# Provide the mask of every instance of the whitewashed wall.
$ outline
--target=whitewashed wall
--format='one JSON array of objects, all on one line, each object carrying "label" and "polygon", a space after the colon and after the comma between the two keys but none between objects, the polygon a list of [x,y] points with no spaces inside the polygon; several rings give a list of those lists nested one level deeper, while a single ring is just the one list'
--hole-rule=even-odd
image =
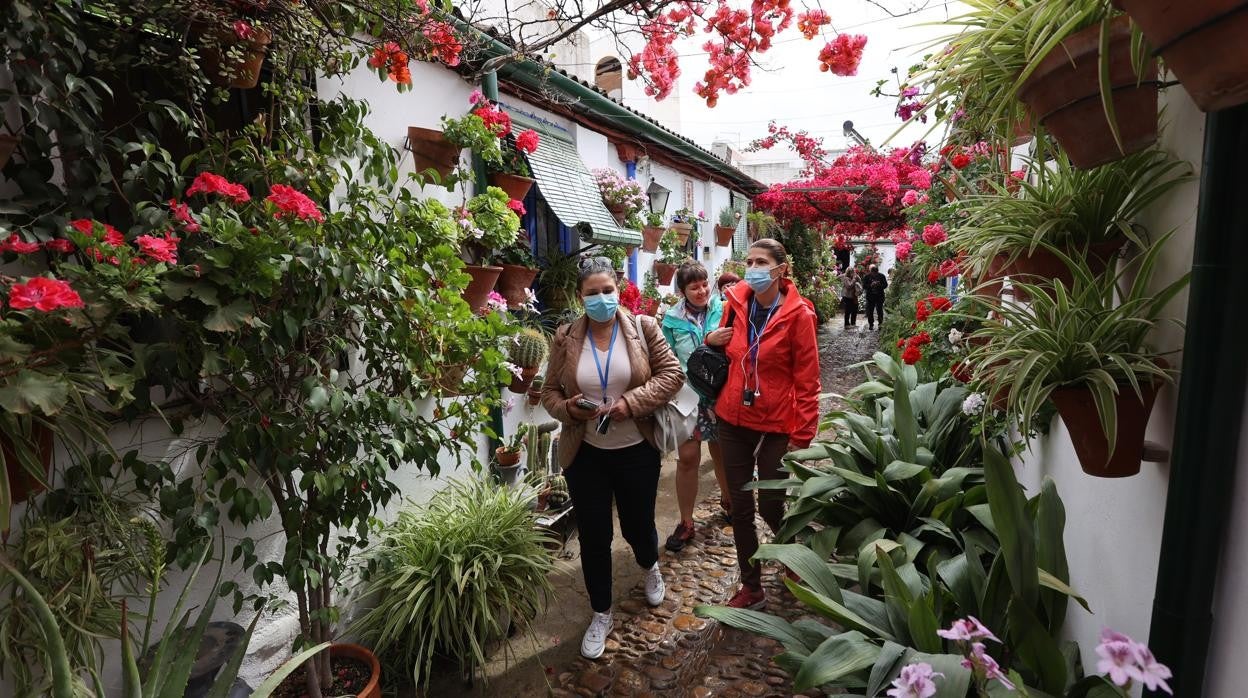
[{"label": "whitewashed wall", "polygon": [[[1073,587],[1088,599],[1094,613],[1089,614],[1071,602],[1065,634],[1080,643],[1085,667],[1095,668],[1095,649],[1102,627],[1111,627],[1144,642],[1148,637],[1169,473],[1169,465],[1144,462],[1140,474],[1124,479],[1098,479],[1082,472],[1061,418],[1055,418],[1051,435],[1033,444],[1033,450],[1022,457],[1017,469],[1020,481],[1034,494],[1045,476],[1053,478],[1067,508],[1066,540]],[[1190,271],[1199,184],[1194,181],[1182,186],[1152,208],[1141,221],[1153,237],[1175,230],[1154,280],[1157,288]],[[1205,118],[1180,88],[1163,91],[1166,124],[1161,139],[1162,147],[1192,164],[1199,175]],[[1229,679],[1248,647],[1248,626],[1218,622],[1208,696],[1243,696],[1241,683]],[[1248,614],[1243,593],[1248,569],[1248,543],[1232,535],[1219,605],[1242,622]],[[1177,386],[1160,392],[1146,437],[1168,448],[1172,444]],[[1158,347],[1181,348],[1184,337],[1179,329],[1164,326],[1153,340]],[[1168,316],[1184,318],[1188,296],[1184,291],[1167,308]],[[1248,498],[1236,497],[1235,521],[1248,520]],[[1182,357],[1176,355],[1170,363],[1180,365]]]}]

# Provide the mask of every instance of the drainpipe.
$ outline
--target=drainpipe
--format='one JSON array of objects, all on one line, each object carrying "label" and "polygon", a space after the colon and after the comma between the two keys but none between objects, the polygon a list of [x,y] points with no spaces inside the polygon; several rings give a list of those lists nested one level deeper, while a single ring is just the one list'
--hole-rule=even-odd
[{"label": "drainpipe", "polygon": [[[488,438],[488,448],[487,457],[503,444],[500,440],[504,433],[503,416],[501,406],[495,404],[490,411],[490,418],[493,435]],[[475,192],[484,192],[488,184],[488,173],[483,159],[474,152],[473,157],[473,165],[475,177]],[[492,71],[483,75],[481,87],[483,97],[496,102],[499,98],[497,73]]]},{"label": "drainpipe", "polygon": [[1248,209],[1241,200],[1248,183],[1241,170],[1248,147],[1248,104],[1207,115],[1183,359],[1171,466],[1149,643],[1158,660],[1172,668],[1174,696],[1202,696],[1213,618],[1212,609],[1236,474],[1248,365],[1241,350],[1248,338],[1248,323],[1244,322],[1236,302],[1248,297],[1248,274],[1244,274],[1243,261],[1248,253]]}]

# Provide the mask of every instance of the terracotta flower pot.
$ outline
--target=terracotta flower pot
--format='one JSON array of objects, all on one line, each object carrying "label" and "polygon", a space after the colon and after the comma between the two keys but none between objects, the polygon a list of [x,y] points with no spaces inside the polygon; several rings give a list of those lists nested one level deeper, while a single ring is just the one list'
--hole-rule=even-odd
[{"label": "terracotta flower pot", "polygon": [[502,271],[499,276],[496,284],[498,292],[507,299],[509,307],[514,308],[520,307],[526,302],[528,297],[526,293],[530,288],[539,270],[518,265],[501,264]]},{"label": "terracotta flower pot", "polygon": [[521,455],[520,451],[508,451],[503,447],[498,447],[495,452],[496,454],[496,460],[499,466],[504,467],[513,466],[519,463]]},{"label": "terracotta flower pot", "polygon": [[1019,95],[1030,111],[1034,121],[1042,125],[1055,137],[1074,165],[1081,168],[1090,168],[1116,160],[1149,147],[1157,139],[1157,69],[1155,61],[1149,61],[1143,75],[1137,76],[1132,65],[1130,22],[1125,16],[1116,18],[1111,23],[1108,64],[1113,104],[1123,148],[1119,151],[1102,106],[1100,89],[1099,24],[1080,31],[1064,40],[1046,56],[1023,85]]},{"label": "terracotta flower pot", "polygon": [[501,173],[494,173],[489,175],[489,184],[501,188],[513,199],[522,201],[532,187],[535,180],[531,178],[517,175]]},{"label": "terracotta flower pot", "polygon": [[203,41],[198,48],[203,72],[210,82],[221,87],[249,89],[257,86],[262,65],[272,38],[271,33],[267,29],[253,28],[250,38],[243,39],[230,29],[215,26],[209,27],[199,26],[195,31]]},{"label": "terracotta flower pot", "polygon": [[521,367],[521,377],[514,378],[508,387],[511,392],[518,394],[525,394],[528,390],[530,386],[537,374],[539,367],[536,366],[532,367]]},{"label": "terracotta flower pot", "polygon": [[12,155],[16,150],[20,140],[16,136],[8,134],[0,134],[0,168],[3,168],[8,162]]},{"label": "terracotta flower pot", "polygon": [[643,239],[642,250],[646,252],[653,253],[657,251],[659,243],[663,234],[665,233],[665,229],[661,227],[645,226],[642,231]]},{"label": "terracotta flower pot", "polygon": [[544,383],[542,380],[535,378],[529,387],[526,394],[527,400],[527,404],[530,406],[535,406],[539,404]]},{"label": "terracotta flower pot", "polygon": [[655,262],[653,267],[656,277],[656,282],[660,285],[666,285],[671,283],[677,268],[675,265],[659,262]]},{"label": "terracotta flower pot", "polygon": [[625,224],[627,210],[626,206],[614,204],[607,204],[606,207],[617,223],[621,226]]},{"label": "terracotta flower pot", "polygon": [[1242,0],[1208,0],[1201,2],[1170,0],[1118,0],[1117,4],[1127,12],[1139,27],[1148,42],[1161,57],[1202,111],[1216,111],[1248,102],[1248,46],[1243,39],[1248,33],[1248,13],[1244,12]]},{"label": "terracotta flower pot", "polygon": [[692,224],[688,223],[675,223],[670,226],[676,233],[679,245],[683,246],[687,243],[693,228]]},{"label": "terracotta flower pot", "polygon": [[44,473],[44,482],[32,476],[19,461],[14,443],[10,437],[0,433],[0,450],[3,454],[12,503],[22,502],[46,489],[46,481],[50,474],[50,467],[53,454],[53,432],[41,423],[34,423],[32,427],[31,437]]},{"label": "terracotta flower pot", "polygon": [[717,225],[715,228],[717,246],[723,247],[730,246],[736,231],[736,227],[722,226]]},{"label": "terracotta flower pot", "polygon": [[463,298],[476,313],[485,307],[489,296],[503,270],[503,267],[467,265],[464,269],[472,278],[469,284],[463,292]]},{"label": "terracotta flower pot", "polygon": [[448,141],[441,131],[417,127],[408,127],[408,146],[413,154],[415,169],[419,172],[429,169],[436,170],[440,177],[445,178],[459,165],[460,148]]},{"label": "terracotta flower pot", "polygon": [[1098,477],[1115,478],[1135,475],[1140,471],[1145,432],[1155,401],[1158,385],[1141,385],[1142,400],[1129,385],[1120,385],[1115,401],[1117,414],[1117,433],[1112,455],[1090,390],[1085,387],[1058,388],[1052,392],[1051,399],[1066,425],[1081,466],[1085,473]]},{"label": "terracotta flower pot", "polygon": [[[1031,283],[1036,283],[1042,280],[1060,281],[1069,289],[1074,283],[1074,273],[1060,257],[1045,248],[1037,248],[1030,256],[1018,258],[1007,264],[1004,255],[998,256],[996,262],[1000,273]],[[1089,245],[1086,249],[1066,248],[1062,250],[1064,254],[1075,259],[1082,258],[1093,276],[1099,276],[1107,271],[1111,262],[1128,240],[1124,237],[1118,237],[1105,242]],[[1027,300],[1024,292],[1016,288],[1015,295],[1018,300]]]},{"label": "terracotta flower pot", "polygon": [[381,672],[380,663],[372,651],[359,645],[347,643],[335,643],[330,646],[329,650],[332,656],[347,657],[360,661],[369,666],[371,674],[369,680],[363,689],[357,694],[358,698],[381,698],[380,682]]}]

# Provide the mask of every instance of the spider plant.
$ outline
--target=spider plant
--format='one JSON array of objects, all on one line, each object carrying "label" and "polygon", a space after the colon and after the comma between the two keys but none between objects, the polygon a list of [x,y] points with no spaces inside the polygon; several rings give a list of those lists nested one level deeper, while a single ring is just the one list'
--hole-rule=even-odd
[{"label": "spider plant", "polygon": [[964,201],[961,210],[965,218],[950,231],[947,244],[956,249],[968,251],[972,271],[982,271],[1001,254],[1009,264],[1020,257],[1030,257],[1040,248],[1079,257],[1078,249],[1124,237],[1143,248],[1133,221],[1143,210],[1177,186],[1192,179],[1190,166],[1159,149],[1150,149],[1093,169],[1076,169],[1062,152],[1050,164],[1034,159],[1028,162],[1029,178],[1017,183],[1018,193],[998,184],[991,193],[970,195]]},{"label": "spider plant", "polygon": [[1007,298],[984,298],[991,314],[980,329],[971,335],[971,340],[988,340],[972,349],[965,361],[979,369],[976,382],[985,395],[1005,396],[1007,413],[1020,417],[1021,423],[1030,423],[1054,390],[1063,387],[1084,387],[1090,392],[1107,442],[1114,445],[1117,435],[1116,395],[1127,389],[1142,397],[1141,384],[1172,382],[1173,371],[1158,364],[1164,354],[1149,343],[1150,334],[1164,322],[1182,326],[1181,320],[1161,316],[1165,307],[1189,282],[1186,274],[1155,292],[1149,291],[1159,256],[1170,234],[1166,235],[1144,253],[1127,263],[1115,274],[1094,274],[1080,261],[1066,256],[1065,260],[1076,274],[1072,287],[1054,281],[1051,294],[1040,291],[1040,287],[1024,282],[1017,284],[1030,293],[1030,302],[1024,303]]}]

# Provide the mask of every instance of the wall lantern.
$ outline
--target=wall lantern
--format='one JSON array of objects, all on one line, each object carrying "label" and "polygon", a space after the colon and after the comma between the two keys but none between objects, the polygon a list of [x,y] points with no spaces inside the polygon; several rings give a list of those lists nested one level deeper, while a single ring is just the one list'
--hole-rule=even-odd
[{"label": "wall lantern", "polygon": [[649,200],[650,210],[651,213],[664,214],[666,210],[671,191],[656,182],[653,177],[646,191]]}]

